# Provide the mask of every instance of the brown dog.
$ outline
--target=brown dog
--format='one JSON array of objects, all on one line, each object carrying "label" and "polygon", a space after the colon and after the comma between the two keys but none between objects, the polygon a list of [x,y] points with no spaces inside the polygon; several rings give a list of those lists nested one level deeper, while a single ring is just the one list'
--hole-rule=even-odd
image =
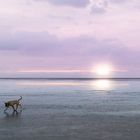
[{"label": "brown dog", "polygon": [[6,109],[3,111],[5,111],[11,106],[13,109],[13,111],[17,111],[17,110],[19,106],[22,107],[20,103],[20,101],[22,98],[22,96],[19,96],[21,97],[17,100],[13,100],[6,102],[5,101],[5,105]]}]

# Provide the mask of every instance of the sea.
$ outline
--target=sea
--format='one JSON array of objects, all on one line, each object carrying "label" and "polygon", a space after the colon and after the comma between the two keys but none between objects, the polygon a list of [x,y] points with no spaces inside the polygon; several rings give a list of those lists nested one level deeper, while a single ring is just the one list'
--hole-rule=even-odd
[{"label": "sea", "polygon": [[[45,79],[37,78],[8,78],[4,79],[0,79],[0,140],[16,139],[31,140],[67,140],[113,140],[140,140],[140,80],[139,78],[112,78],[108,79],[106,78],[102,79],[86,78],[43,78]],[[20,98],[21,95],[22,97],[21,103],[23,108],[19,108],[17,112],[13,112],[12,108],[9,108],[5,113],[4,111],[5,107],[4,104],[6,101],[18,99]]]}]

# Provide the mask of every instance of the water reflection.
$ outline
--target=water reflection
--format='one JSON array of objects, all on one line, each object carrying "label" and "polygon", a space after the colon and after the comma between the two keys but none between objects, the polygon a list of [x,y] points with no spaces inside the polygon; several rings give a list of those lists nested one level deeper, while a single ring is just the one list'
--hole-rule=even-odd
[{"label": "water reflection", "polygon": [[95,80],[97,81],[92,81],[90,85],[91,85],[91,87],[97,90],[112,90],[113,89],[113,85],[112,81],[108,80]]},{"label": "water reflection", "polygon": [[6,112],[4,112],[5,116],[5,118],[10,119],[16,119],[20,117],[22,112],[22,110],[18,111],[13,111],[12,113]]},{"label": "water reflection", "polygon": [[90,84],[91,88],[94,88],[96,90],[112,90],[124,87],[128,86],[129,84],[125,82],[125,83],[121,81],[122,82],[118,81],[120,82],[116,81],[114,81],[106,79],[98,79],[100,80],[92,81]]},{"label": "water reflection", "polygon": [[121,88],[125,86],[128,86],[128,83],[125,81],[118,81],[107,79],[98,79],[94,80],[72,80],[58,81],[60,80],[56,81],[46,81],[48,80],[44,81],[34,80],[20,81],[16,82],[17,87],[18,86],[20,86],[27,87],[25,86],[34,87],[47,87],[54,86],[58,87],[58,86],[62,87],[69,86],[82,87],[86,87],[91,88],[95,90],[113,90],[117,88]]},{"label": "water reflection", "polygon": [[27,82],[18,82],[17,85],[24,86],[76,86],[81,85],[81,83],[75,82],[67,82],[69,81],[63,82],[51,82],[37,81],[29,81]]}]

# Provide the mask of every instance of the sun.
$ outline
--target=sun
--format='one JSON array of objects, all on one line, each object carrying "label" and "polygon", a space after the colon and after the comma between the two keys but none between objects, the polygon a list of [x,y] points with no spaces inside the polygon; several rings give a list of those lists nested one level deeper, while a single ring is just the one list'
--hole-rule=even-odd
[{"label": "sun", "polygon": [[94,67],[93,71],[95,71],[93,72],[100,76],[110,76],[112,73],[113,69],[111,65],[107,64],[99,64],[101,65],[96,65],[98,66]]}]

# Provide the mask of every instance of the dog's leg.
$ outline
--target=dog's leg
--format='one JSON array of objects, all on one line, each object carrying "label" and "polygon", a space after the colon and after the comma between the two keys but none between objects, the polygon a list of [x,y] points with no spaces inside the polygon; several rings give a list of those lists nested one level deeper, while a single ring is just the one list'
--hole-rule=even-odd
[{"label": "dog's leg", "polygon": [[16,104],[16,111],[18,109],[18,105],[20,104]]},{"label": "dog's leg", "polygon": [[11,105],[14,111],[16,111],[14,105]]},{"label": "dog's leg", "polygon": [[8,109],[8,108],[9,107],[5,108],[4,112]]}]

